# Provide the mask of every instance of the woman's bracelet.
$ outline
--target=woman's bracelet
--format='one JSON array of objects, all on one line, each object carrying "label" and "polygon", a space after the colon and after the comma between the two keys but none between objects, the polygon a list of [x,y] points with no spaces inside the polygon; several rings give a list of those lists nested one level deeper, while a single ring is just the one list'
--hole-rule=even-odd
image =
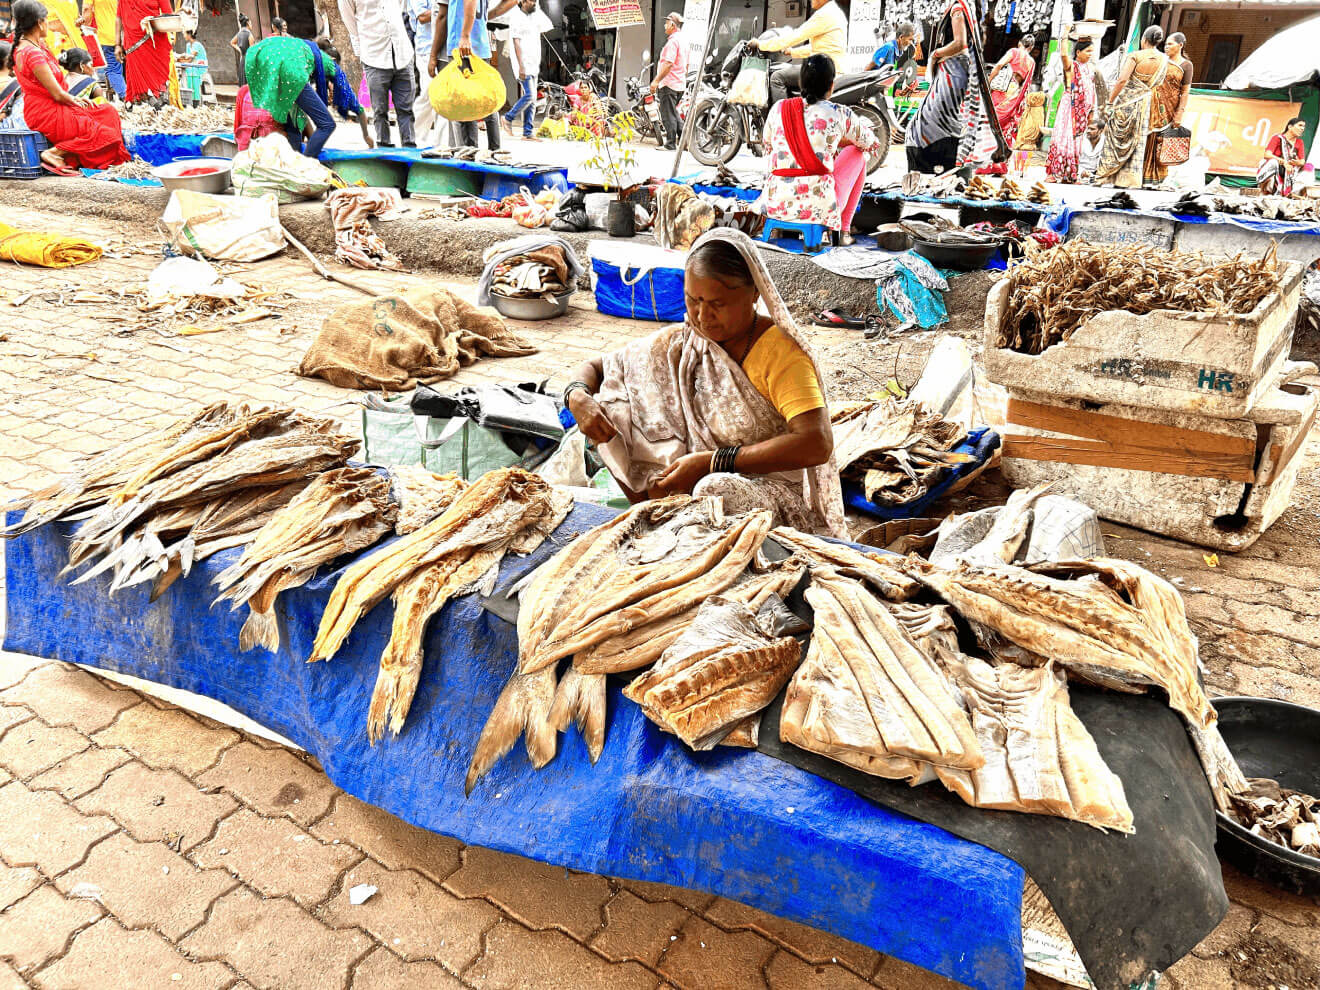
[{"label": "woman's bracelet", "polygon": [[579,389],[585,391],[589,394],[591,393],[590,387],[587,383],[580,381],[573,381],[566,386],[562,393],[562,403],[565,408],[568,408],[569,400],[571,393]]},{"label": "woman's bracelet", "polygon": [[719,447],[711,456],[710,473],[731,473],[735,470],[734,466],[737,454],[741,450],[741,445]]}]

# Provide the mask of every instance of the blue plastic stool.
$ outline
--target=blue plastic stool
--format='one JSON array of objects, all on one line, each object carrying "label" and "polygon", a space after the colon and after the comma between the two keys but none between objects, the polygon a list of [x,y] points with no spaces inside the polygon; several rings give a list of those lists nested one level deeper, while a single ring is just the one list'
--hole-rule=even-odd
[{"label": "blue plastic stool", "polygon": [[804,253],[815,253],[825,249],[827,228],[820,224],[800,223],[773,219],[766,217],[760,239],[768,244],[775,239],[774,234],[790,234],[801,239]]}]

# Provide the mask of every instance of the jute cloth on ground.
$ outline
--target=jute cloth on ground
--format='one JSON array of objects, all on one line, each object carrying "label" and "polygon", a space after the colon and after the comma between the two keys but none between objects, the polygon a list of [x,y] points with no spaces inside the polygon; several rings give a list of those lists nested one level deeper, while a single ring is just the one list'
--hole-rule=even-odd
[{"label": "jute cloth on ground", "polygon": [[[604,379],[595,397],[619,434],[598,450],[615,478],[634,491],[647,491],[670,464],[685,453],[756,443],[787,432],[786,421],[723,348],[684,324],[670,326],[604,356]],[[764,507],[774,511],[777,522],[816,533],[847,539],[837,465],[832,457],[823,465],[766,476],[714,474],[697,483],[695,495],[726,495],[728,512]],[[720,228],[705,234],[697,244],[709,239],[727,240],[739,249],[751,269],[760,297],[774,323],[811,358],[823,394],[826,382],[808,344],[788,312],[751,239],[741,232]]]},{"label": "jute cloth on ground", "polygon": [[339,387],[403,391],[444,379],[483,356],[525,356],[538,351],[529,341],[509,329],[502,318],[493,312],[480,309],[442,289],[420,287],[342,306],[331,313],[300,363],[299,375],[322,378]]}]

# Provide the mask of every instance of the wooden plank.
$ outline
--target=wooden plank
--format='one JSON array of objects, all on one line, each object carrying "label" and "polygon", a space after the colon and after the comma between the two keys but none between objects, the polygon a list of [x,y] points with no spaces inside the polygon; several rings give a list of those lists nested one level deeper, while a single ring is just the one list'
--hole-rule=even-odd
[{"label": "wooden plank", "polygon": [[1245,482],[1255,481],[1252,459],[1215,452],[1197,451],[1190,455],[1177,451],[1143,450],[1135,446],[1121,447],[1101,441],[1071,438],[1008,434],[1003,437],[1002,455],[1006,457],[1116,468]]},{"label": "wooden plank", "polygon": [[1163,451],[1196,454],[1215,453],[1241,456],[1254,463],[1256,439],[1163,425],[1067,407],[1045,405],[1011,397],[1007,409],[1007,420],[1009,424],[1109,442],[1118,448],[1140,449],[1155,454]]},{"label": "wooden plank", "polygon": [[1293,438],[1284,449],[1280,450],[1282,445],[1277,444],[1271,445],[1271,451],[1272,467],[1268,478],[1262,483],[1266,484],[1273,483],[1286,468],[1294,457],[1305,443],[1316,419],[1317,410],[1313,407],[1309,415],[1300,426]]}]

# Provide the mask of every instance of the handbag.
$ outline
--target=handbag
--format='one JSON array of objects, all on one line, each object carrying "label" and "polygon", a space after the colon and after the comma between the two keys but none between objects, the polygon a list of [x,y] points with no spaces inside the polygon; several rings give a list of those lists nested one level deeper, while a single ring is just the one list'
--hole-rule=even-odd
[{"label": "handbag", "polygon": [[1179,165],[1187,162],[1190,157],[1190,147],[1191,133],[1188,129],[1177,126],[1171,126],[1159,133],[1157,141],[1156,156],[1160,164],[1166,165]]}]

